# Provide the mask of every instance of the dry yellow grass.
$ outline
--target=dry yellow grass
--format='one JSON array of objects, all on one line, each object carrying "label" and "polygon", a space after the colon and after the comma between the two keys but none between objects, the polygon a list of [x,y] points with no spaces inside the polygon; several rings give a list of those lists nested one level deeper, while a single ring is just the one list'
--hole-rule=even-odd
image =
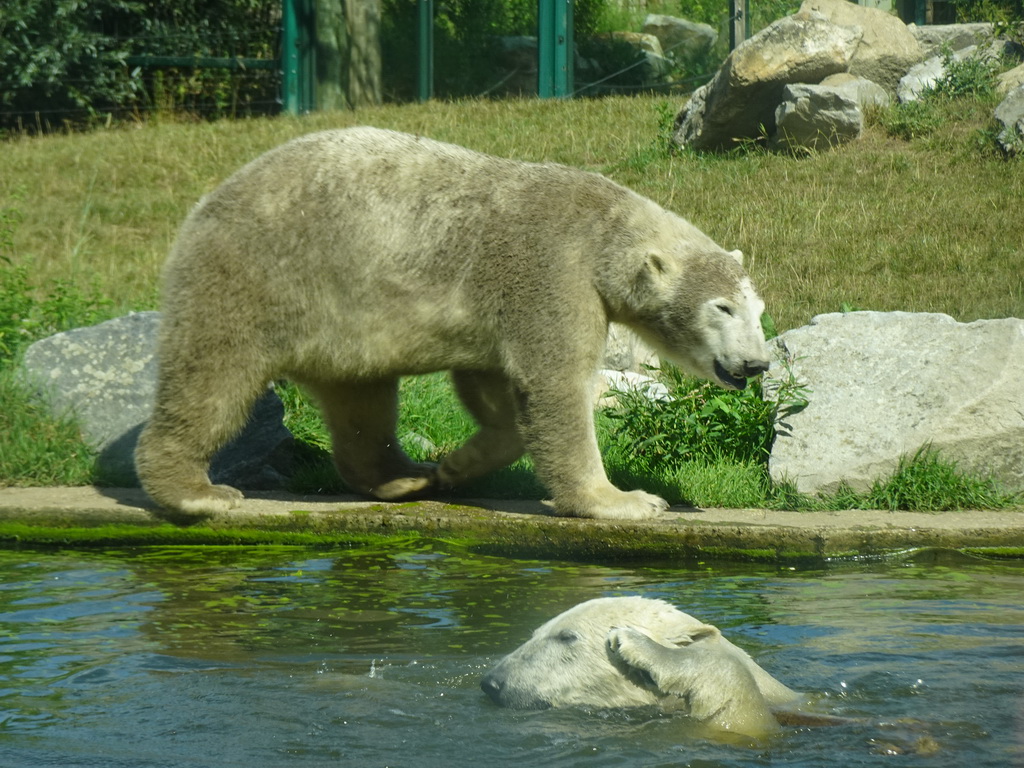
[{"label": "dry yellow grass", "polygon": [[977,149],[973,131],[983,124],[952,125],[927,141],[903,142],[870,127],[863,140],[807,159],[751,152],[727,157],[671,156],[664,150],[664,123],[682,104],[655,97],[565,101],[481,101],[380,107],[349,112],[201,124],[159,122],[81,134],[12,139],[0,145],[0,207],[15,206],[23,214],[14,234],[14,254],[32,260],[36,285],[57,277],[93,284],[121,310],[155,307],[159,270],[180,221],[197,199],[238,167],[269,148],[298,135],[322,128],[369,124],[418,133],[508,157],[559,162],[601,171],[690,219],[727,248],[741,247],[780,330],[807,322],[816,313],[838,310],[844,302],[865,309],[947,312],[960,320],[1024,315],[1024,166]]}]

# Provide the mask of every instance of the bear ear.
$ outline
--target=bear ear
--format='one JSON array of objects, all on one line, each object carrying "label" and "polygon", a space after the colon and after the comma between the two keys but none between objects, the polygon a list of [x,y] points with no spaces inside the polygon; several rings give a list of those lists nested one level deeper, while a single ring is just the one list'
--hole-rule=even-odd
[{"label": "bear ear", "polygon": [[744,256],[741,250],[737,249],[729,252],[729,254],[737,261],[740,266],[743,266],[744,260]]},{"label": "bear ear", "polygon": [[664,274],[669,271],[669,260],[662,254],[651,251],[644,262],[644,267],[652,274]]},{"label": "bear ear", "polygon": [[644,266],[648,273],[659,278],[672,272],[674,267],[674,262],[662,253],[651,251],[646,256]]},{"label": "bear ear", "polygon": [[678,647],[682,647],[687,646],[702,640],[710,639],[714,639],[721,636],[720,630],[713,625],[688,623],[679,627],[677,632],[666,632],[665,640]]}]

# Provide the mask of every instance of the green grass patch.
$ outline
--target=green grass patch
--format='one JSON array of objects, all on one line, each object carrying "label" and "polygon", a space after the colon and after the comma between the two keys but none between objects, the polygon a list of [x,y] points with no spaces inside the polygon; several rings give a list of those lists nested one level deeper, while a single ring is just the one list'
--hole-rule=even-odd
[{"label": "green grass patch", "polygon": [[94,481],[94,455],[84,443],[73,418],[55,419],[37,402],[32,399],[28,390],[16,379],[12,370],[0,368],[0,487],[7,485],[84,485]]},{"label": "green grass patch", "polygon": [[894,471],[889,477],[876,480],[867,492],[857,493],[845,487],[821,500],[828,509],[877,509],[923,511],[936,511],[1009,508],[1022,502],[1021,495],[1005,492],[992,480],[963,471],[956,462],[945,457],[929,446],[924,446],[912,455],[901,457]]}]

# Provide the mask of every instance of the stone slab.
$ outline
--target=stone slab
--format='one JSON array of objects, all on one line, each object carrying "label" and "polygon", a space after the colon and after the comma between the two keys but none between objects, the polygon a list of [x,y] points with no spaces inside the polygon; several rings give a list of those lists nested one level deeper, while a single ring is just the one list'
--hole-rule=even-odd
[{"label": "stone slab", "polygon": [[0,545],[61,544],[66,531],[68,545],[126,546],[148,544],[238,543],[242,544],[281,543],[336,545],[367,535],[431,537],[464,542],[480,553],[593,562],[609,561],[658,562],[723,558],[777,561],[822,561],[832,558],[873,557],[932,547],[959,549],[1010,548],[1024,556],[1024,509],[1005,511],[966,511],[934,513],[873,511],[805,512],[747,509],[704,509],[675,506],[655,519],[644,521],[595,521],[550,516],[540,501],[459,500],[453,504],[433,501],[399,504],[372,502],[353,496],[303,496],[271,492],[251,493],[238,509],[187,525],[168,523],[138,489],[64,488],[0,488]]}]

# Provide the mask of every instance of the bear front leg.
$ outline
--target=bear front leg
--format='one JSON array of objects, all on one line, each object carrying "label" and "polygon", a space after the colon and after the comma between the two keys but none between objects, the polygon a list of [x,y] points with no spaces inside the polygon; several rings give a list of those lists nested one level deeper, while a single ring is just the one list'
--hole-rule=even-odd
[{"label": "bear front leg", "polygon": [[558,515],[602,519],[643,519],[653,517],[666,509],[669,504],[658,496],[639,490],[624,492],[612,485],[606,475],[595,432],[591,382],[589,377],[579,377],[578,381],[570,382],[551,379],[523,391],[518,399],[520,415],[520,430],[539,476],[553,496],[552,507]]},{"label": "bear front leg", "polygon": [[398,379],[383,379],[370,382],[353,383],[349,382],[305,383],[319,404],[332,437],[333,456],[340,475],[348,485],[358,492],[388,501],[424,495],[434,489],[436,465],[428,463],[415,463],[402,451],[396,436],[398,395]]}]

